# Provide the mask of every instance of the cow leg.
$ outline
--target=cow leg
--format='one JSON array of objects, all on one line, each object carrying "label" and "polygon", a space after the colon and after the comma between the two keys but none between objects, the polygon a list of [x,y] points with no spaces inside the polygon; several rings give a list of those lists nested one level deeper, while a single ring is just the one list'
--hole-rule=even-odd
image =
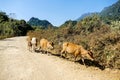
[{"label": "cow leg", "polygon": [[32,53],[33,51],[33,46],[32,44],[31,51]]},{"label": "cow leg", "polygon": [[32,45],[29,47],[29,51],[32,52]]},{"label": "cow leg", "polygon": [[65,50],[65,57],[67,57],[67,52]]},{"label": "cow leg", "polygon": [[33,53],[35,50],[35,45],[33,43]]},{"label": "cow leg", "polygon": [[32,44],[32,52],[35,52],[35,44]]},{"label": "cow leg", "polygon": [[82,61],[85,66],[86,66],[83,58],[82,57]]},{"label": "cow leg", "polygon": [[50,53],[48,49],[45,49],[46,54],[47,54],[49,57]]},{"label": "cow leg", "polygon": [[77,49],[74,54],[75,56],[75,62],[77,57],[78,56],[79,52]]},{"label": "cow leg", "polygon": [[62,50],[61,53],[62,53],[66,50]]},{"label": "cow leg", "polygon": [[33,52],[35,52],[35,44],[33,44]]},{"label": "cow leg", "polygon": [[31,53],[32,47],[32,46],[31,42],[28,42],[27,50],[28,49]]},{"label": "cow leg", "polygon": [[41,51],[42,51],[41,46],[38,46],[38,50]]},{"label": "cow leg", "polygon": [[46,54],[47,52],[44,48],[43,50],[43,54]]},{"label": "cow leg", "polygon": [[74,60],[76,63],[77,56],[76,54]]},{"label": "cow leg", "polygon": [[46,52],[49,57],[50,53],[49,54],[48,49]]},{"label": "cow leg", "polygon": [[[64,51],[64,57],[67,58],[67,53],[68,52]],[[61,56],[63,54],[62,52]]]},{"label": "cow leg", "polygon": [[60,57],[64,56],[62,55],[64,52],[64,51],[63,49],[60,54]]}]

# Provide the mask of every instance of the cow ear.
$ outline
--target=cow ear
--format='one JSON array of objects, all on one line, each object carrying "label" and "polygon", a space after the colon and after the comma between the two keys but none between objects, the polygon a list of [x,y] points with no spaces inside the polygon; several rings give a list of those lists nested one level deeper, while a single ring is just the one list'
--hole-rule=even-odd
[{"label": "cow ear", "polygon": [[52,45],[55,45],[53,44],[55,43],[51,42]]},{"label": "cow ear", "polygon": [[91,51],[89,51],[89,55],[93,56],[93,52]]},{"label": "cow ear", "polygon": [[67,47],[68,45],[70,43],[67,43]]}]

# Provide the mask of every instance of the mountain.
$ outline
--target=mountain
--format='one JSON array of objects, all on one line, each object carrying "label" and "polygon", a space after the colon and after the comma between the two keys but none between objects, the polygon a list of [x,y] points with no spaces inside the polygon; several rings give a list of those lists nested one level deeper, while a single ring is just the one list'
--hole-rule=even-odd
[{"label": "mountain", "polygon": [[95,13],[87,13],[83,14],[77,19],[75,20],[78,21],[79,21],[85,18],[86,17],[94,15],[99,15],[99,13],[97,12],[93,12]]},{"label": "mountain", "polygon": [[117,2],[110,6],[109,7],[105,7],[100,13],[100,15],[101,15],[103,19],[112,20],[120,20],[120,0],[117,1]]},{"label": "mountain", "polygon": [[27,23],[32,26],[37,26],[43,28],[54,27],[51,23],[46,20],[41,20],[37,18],[33,17],[31,18],[30,19]]},{"label": "mountain", "polygon": [[61,27],[70,27],[70,28],[75,26],[77,23],[77,21],[67,20],[69,21],[67,21],[60,26]]},{"label": "mountain", "polygon": [[92,13],[86,13],[82,15],[77,19],[75,20],[79,21],[83,19],[88,16],[96,15],[96,14],[100,16],[101,16],[102,20],[106,22],[108,22],[112,20],[120,20],[120,0],[118,0],[118,1],[110,6],[104,8],[100,13],[96,12]]}]

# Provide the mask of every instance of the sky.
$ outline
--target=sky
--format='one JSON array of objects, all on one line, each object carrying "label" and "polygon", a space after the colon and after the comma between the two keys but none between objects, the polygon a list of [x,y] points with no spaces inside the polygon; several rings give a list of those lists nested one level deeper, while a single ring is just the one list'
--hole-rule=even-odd
[{"label": "sky", "polygon": [[41,20],[47,20],[53,24],[55,26],[59,26],[65,22],[65,21],[70,20],[75,20],[81,16],[82,14],[90,12],[99,12],[105,7],[107,7],[113,4],[119,0],[0,0],[0,11],[6,12],[9,16],[10,13],[14,13],[14,15],[10,15],[13,17],[20,20],[23,19],[27,21],[32,17],[35,17],[40,19]]}]

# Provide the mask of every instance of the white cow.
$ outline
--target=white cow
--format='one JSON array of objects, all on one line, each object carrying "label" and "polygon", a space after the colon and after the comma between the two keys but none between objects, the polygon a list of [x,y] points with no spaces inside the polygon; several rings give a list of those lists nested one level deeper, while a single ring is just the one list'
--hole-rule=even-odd
[{"label": "white cow", "polygon": [[37,41],[36,37],[32,37],[31,41],[32,47],[32,51],[36,51],[35,50],[37,46]]}]

